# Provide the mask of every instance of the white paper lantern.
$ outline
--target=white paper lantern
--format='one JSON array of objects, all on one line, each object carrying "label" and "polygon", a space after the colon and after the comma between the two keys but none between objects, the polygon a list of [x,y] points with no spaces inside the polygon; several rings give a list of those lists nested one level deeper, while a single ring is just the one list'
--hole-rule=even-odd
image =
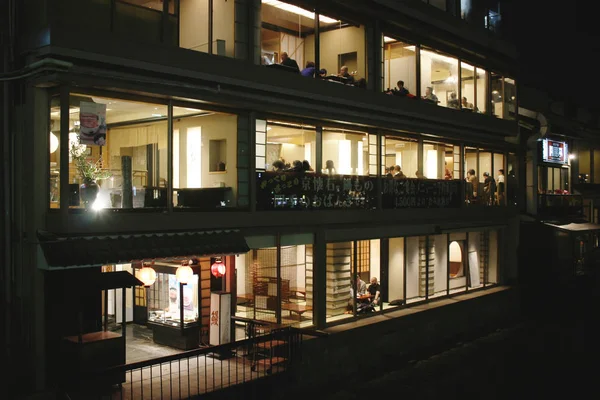
[{"label": "white paper lantern", "polygon": [[145,266],[141,269],[140,269],[138,277],[145,287],[148,287],[152,285],[156,280],[156,273],[154,269],[150,267]]},{"label": "white paper lantern", "polygon": [[176,278],[179,283],[186,284],[190,281],[193,275],[193,271],[191,267],[185,265],[177,268],[176,274]]}]

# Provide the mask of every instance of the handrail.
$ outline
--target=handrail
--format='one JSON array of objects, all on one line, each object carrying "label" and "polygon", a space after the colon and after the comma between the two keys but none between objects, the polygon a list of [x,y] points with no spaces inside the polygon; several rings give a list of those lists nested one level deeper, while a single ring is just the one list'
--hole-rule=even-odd
[{"label": "handrail", "polygon": [[292,327],[292,331],[295,332],[299,333],[303,335],[311,336],[316,337],[326,337],[330,336],[330,333],[320,330],[308,328],[300,328]]},{"label": "handrail", "polygon": [[[221,351],[226,351],[253,343],[258,338],[250,338],[215,346],[210,346],[202,348],[185,351],[175,354],[142,361],[114,366],[107,369],[103,369],[99,371],[95,371],[96,373],[100,372],[105,373],[109,371],[117,371],[137,369],[148,367],[155,365],[179,360],[196,356],[206,355]],[[290,327],[285,327],[283,328],[279,328],[275,331],[261,336],[259,340],[268,340],[272,338],[280,336],[282,331],[292,331]]]}]

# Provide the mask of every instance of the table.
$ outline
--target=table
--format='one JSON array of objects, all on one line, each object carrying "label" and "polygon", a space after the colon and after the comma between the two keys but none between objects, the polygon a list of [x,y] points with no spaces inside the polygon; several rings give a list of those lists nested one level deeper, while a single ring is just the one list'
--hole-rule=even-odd
[{"label": "table", "polygon": [[295,303],[282,303],[281,308],[282,310],[286,310],[290,312],[291,313],[296,313],[298,316],[298,320],[301,320],[301,317],[304,312],[310,311],[312,310],[312,306],[308,305],[303,305]]}]

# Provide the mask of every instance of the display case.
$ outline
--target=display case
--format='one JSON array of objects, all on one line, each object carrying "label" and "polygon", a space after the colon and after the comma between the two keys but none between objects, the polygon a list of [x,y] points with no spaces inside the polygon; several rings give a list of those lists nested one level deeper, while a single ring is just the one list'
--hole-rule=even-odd
[{"label": "display case", "polygon": [[153,266],[157,275],[155,283],[147,289],[148,326],[153,330],[153,339],[155,343],[187,350],[198,347],[200,330],[199,317],[199,268],[191,265],[193,274],[187,284],[181,284],[177,279],[176,272],[180,264],[165,264]]}]

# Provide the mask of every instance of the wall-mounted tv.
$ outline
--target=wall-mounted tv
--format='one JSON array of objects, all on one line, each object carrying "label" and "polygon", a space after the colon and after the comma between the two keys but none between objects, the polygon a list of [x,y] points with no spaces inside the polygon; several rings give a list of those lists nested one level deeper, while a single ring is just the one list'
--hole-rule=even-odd
[{"label": "wall-mounted tv", "polygon": [[563,141],[559,141],[551,139],[542,139],[542,161],[548,163],[552,163],[566,165],[568,164],[568,147],[567,143]]}]

